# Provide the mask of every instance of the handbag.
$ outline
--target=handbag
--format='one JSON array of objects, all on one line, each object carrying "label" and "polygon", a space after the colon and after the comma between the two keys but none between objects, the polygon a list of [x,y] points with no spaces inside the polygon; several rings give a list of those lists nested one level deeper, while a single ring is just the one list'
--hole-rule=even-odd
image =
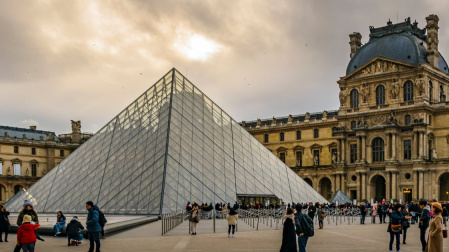
[{"label": "handbag", "polygon": [[400,224],[391,224],[391,231],[394,232],[401,232],[402,230],[402,225]]},{"label": "handbag", "polygon": [[321,213],[321,217],[324,218],[328,215],[325,213]]},{"label": "handbag", "polygon": [[448,231],[446,227],[445,230],[444,228],[442,232],[443,234],[443,238],[447,238],[448,236]]}]

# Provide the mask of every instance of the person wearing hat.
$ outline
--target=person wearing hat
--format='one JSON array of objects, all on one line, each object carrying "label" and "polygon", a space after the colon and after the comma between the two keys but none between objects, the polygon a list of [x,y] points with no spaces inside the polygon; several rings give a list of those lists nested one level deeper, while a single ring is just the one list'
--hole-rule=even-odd
[{"label": "person wearing hat", "polygon": [[30,215],[25,215],[23,216],[22,223],[17,232],[17,245],[21,246],[24,252],[34,252],[34,251],[36,240],[35,230],[39,228],[39,224],[31,224],[32,218]]},{"label": "person wearing hat", "polygon": [[67,226],[66,230],[67,234],[68,242],[68,246],[72,245],[71,244],[70,240],[75,240],[75,244],[74,245],[78,246],[83,238],[83,235],[79,231],[85,229],[78,219],[77,216],[74,216],[73,218]]},{"label": "person wearing hat", "polygon": [[432,203],[432,212],[434,213],[434,217],[430,223],[429,228],[430,226],[429,231],[427,247],[427,252],[442,252],[443,250],[443,219],[441,214],[443,210],[441,204],[437,202],[433,202],[435,203]]},{"label": "person wearing hat", "polygon": [[31,216],[31,219],[34,223],[39,224],[38,216],[36,211],[34,209],[33,205],[29,200],[25,200],[23,205],[23,209],[19,211],[19,214],[17,220],[17,224],[18,226],[22,225],[24,215],[28,215]]}]

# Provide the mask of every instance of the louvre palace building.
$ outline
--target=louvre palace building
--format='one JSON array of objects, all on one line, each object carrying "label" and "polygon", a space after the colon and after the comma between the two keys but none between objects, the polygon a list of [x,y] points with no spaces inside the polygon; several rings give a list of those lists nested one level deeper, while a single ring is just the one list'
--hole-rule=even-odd
[{"label": "louvre palace building", "polygon": [[351,199],[371,201],[390,200],[414,201],[420,199],[445,201],[449,199],[449,103],[446,95],[449,90],[449,68],[445,60],[438,50],[439,41],[438,26],[439,19],[437,15],[429,15],[426,19],[426,26],[422,28],[408,18],[403,22],[395,24],[389,21],[386,26],[377,28],[369,27],[370,33],[368,42],[362,45],[362,35],[356,32],[349,35],[350,57],[345,76],[338,79],[340,107],[336,110],[285,116],[245,121],[240,124],[260,142],[323,196],[329,200],[339,189]]}]

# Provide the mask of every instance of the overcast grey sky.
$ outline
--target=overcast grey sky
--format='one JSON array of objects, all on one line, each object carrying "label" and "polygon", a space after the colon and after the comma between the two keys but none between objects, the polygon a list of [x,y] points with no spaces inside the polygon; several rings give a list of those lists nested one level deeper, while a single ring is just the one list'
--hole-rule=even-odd
[{"label": "overcast grey sky", "polygon": [[303,1],[299,0],[283,1],[268,0],[184,1],[104,1],[0,0],[0,125],[23,127],[37,125],[38,129],[54,131],[58,134],[71,132],[70,120],[82,120],[82,132],[96,132],[174,66],[237,121],[339,109],[337,80],[344,75],[349,59],[349,34],[356,31],[362,34],[362,44],[368,41],[369,26],[384,26],[389,18],[395,23],[409,17],[422,29],[425,25],[425,17],[432,13],[440,17],[439,49],[443,56],[449,57],[449,1],[361,1],[355,0]]}]

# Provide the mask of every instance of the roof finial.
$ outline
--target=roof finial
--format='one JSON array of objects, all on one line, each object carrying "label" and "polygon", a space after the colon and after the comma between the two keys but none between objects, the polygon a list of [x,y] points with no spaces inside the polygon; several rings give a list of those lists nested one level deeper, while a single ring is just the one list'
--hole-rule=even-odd
[{"label": "roof finial", "polygon": [[392,23],[390,19],[389,20],[387,23],[387,25],[392,25]]}]

